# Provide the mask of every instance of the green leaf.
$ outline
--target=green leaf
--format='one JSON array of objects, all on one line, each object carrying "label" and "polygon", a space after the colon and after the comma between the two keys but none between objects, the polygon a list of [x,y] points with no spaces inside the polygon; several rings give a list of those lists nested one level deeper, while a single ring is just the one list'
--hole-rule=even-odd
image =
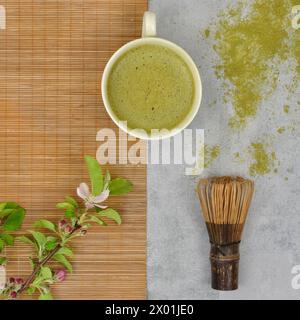
[{"label": "green leaf", "polygon": [[34,227],[37,228],[44,228],[50,230],[54,232],[56,232],[56,229],[55,224],[48,220],[46,220],[42,219],[42,220],[37,221],[34,223]]},{"label": "green leaf", "polygon": [[45,292],[47,293],[42,293],[39,297],[38,299],[41,300],[53,300],[53,297],[50,292]]},{"label": "green leaf", "polygon": [[21,206],[14,202],[5,202],[0,204],[0,216],[1,218],[5,217],[18,209],[22,209],[24,210]]},{"label": "green leaf", "polygon": [[103,209],[99,208],[100,207],[96,207],[94,208],[97,213],[101,212]]},{"label": "green leaf", "polygon": [[8,217],[4,223],[3,228],[6,231],[14,231],[18,230],[21,226],[25,215],[25,210],[22,208],[18,208],[8,216]]},{"label": "green leaf", "polygon": [[14,209],[5,209],[1,211],[0,214],[0,218],[4,218],[8,216],[10,214],[16,210]]},{"label": "green leaf", "polygon": [[14,202],[5,202],[5,209],[14,209],[21,208],[21,207],[18,203]]},{"label": "green leaf", "polygon": [[52,236],[47,236],[46,240],[47,238],[47,242],[50,241],[57,241],[57,238]]},{"label": "green leaf", "polygon": [[2,251],[5,245],[5,243],[1,238],[0,240],[0,253]]},{"label": "green leaf", "polygon": [[5,265],[7,261],[7,258],[5,257],[0,257],[0,265]]},{"label": "green leaf", "polygon": [[16,237],[16,241],[17,240],[26,244],[28,244],[35,245],[33,241],[32,240],[25,236],[18,236],[20,237]]},{"label": "green leaf", "polygon": [[0,203],[0,213],[4,208],[5,210],[5,208],[7,204],[7,202],[4,202]]},{"label": "green leaf", "polygon": [[14,237],[12,235],[3,233],[4,234],[0,234],[0,237],[6,244],[11,246],[14,245]]},{"label": "green leaf", "polygon": [[53,259],[57,261],[63,265],[63,266],[67,268],[68,271],[72,273],[73,269],[71,264],[64,255],[60,254],[55,254],[57,255],[54,255]]},{"label": "green leaf", "polygon": [[33,258],[31,257],[29,257],[29,261],[32,269],[34,270],[34,269],[36,265],[36,264]]},{"label": "green leaf", "polygon": [[110,195],[120,195],[125,194],[131,191],[133,186],[131,182],[126,179],[122,178],[117,178],[113,180],[112,180],[109,185]]},{"label": "green leaf", "polygon": [[53,241],[47,241],[47,243],[45,245],[46,250],[50,251],[54,249],[54,247],[55,249],[57,245],[57,241],[55,240],[51,240]]},{"label": "green leaf", "polygon": [[109,218],[113,220],[119,225],[122,223],[122,220],[120,215],[116,210],[109,208],[97,213],[100,217],[105,217]]},{"label": "green leaf", "polygon": [[61,202],[63,203],[59,203],[55,206],[59,209],[72,210],[74,210],[74,206],[71,204],[67,202]]},{"label": "green leaf", "polygon": [[32,281],[32,285],[36,287],[36,288],[40,288],[41,283],[44,281],[44,280],[41,274],[38,274],[35,278],[33,282]]},{"label": "green leaf", "polygon": [[69,203],[70,204],[74,206],[72,207],[78,208],[79,206],[77,202],[74,198],[70,196],[66,196],[65,198],[65,202]]},{"label": "green leaf", "polygon": [[109,170],[107,170],[105,176],[104,181],[104,185],[103,189],[108,189],[111,179],[111,176]]},{"label": "green leaf", "polygon": [[76,216],[75,213],[74,209],[67,209],[65,213],[66,218],[74,218]]},{"label": "green leaf", "polygon": [[45,245],[47,241],[46,236],[40,232],[36,231],[30,231],[30,232],[33,236],[39,246],[39,247],[43,248]]},{"label": "green leaf", "polygon": [[52,279],[52,272],[50,268],[48,267],[41,267],[40,272],[40,274],[45,280]]},{"label": "green leaf", "polygon": [[72,250],[66,247],[63,247],[59,249],[57,253],[58,254],[60,254],[65,255],[69,257],[73,256],[73,254]]},{"label": "green leaf", "polygon": [[101,168],[97,160],[94,158],[90,156],[86,156],[85,159],[89,174],[92,187],[92,194],[95,196],[99,195],[102,192],[103,188],[103,177]]},{"label": "green leaf", "polygon": [[34,294],[34,293],[36,289],[34,286],[30,286],[27,290],[27,293],[30,295]]},{"label": "green leaf", "polygon": [[105,222],[98,218],[94,216],[91,216],[90,219],[91,221],[95,222],[100,225],[103,226],[107,225]]}]

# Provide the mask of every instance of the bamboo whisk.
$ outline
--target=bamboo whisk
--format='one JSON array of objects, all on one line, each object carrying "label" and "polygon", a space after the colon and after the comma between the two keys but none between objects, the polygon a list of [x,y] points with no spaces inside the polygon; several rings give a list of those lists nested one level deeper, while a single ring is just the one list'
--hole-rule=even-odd
[{"label": "bamboo whisk", "polygon": [[253,181],[244,179],[240,177],[212,177],[214,178],[200,180],[198,187],[198,193],[211,244],[210,256],[212,273],[212,288],[219,290],[234,290],[238,288],[239,245],[241,238],[244,224],[247,216],[254,190],[254,185]]}]

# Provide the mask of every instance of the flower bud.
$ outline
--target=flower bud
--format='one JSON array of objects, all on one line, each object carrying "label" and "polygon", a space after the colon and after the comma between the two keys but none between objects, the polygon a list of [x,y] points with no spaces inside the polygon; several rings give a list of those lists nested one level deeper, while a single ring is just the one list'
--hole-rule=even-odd
[{"label": "flower bud", "polygon": [[63,269],[59,269],[61,270],[57,270],[55,273],[55,276],[58,282],[61,282],[65,280],[66,276],[66,271]]},{"label": "flower bud", "polygon": [[66,233],[70,233],[74,230],[73,229],[70,225],[67,225],[64,229],[64,230]]},{"label": "flower bud", "polygon": [[63,219],[64,220],[60,220],[58,223],[59,228],[62,229],[67,223],[67,221]]},{"label": "flower bud", "polygon": [[24,283],[24,280],[21,278],[16,278],[15,280],[16,284],[20,284],[19,285]]},{"label": "flower bud", "polygon": [[17,292],[16,291],[12,291],[10,294],[10,296],[13,300],[14,299],[17,297]]},{"label": "flower bud", "polygon": [[15,278],[11,277],[10,279],[9,277],[9,282],[13,284],[14,282],[15,284]]}]

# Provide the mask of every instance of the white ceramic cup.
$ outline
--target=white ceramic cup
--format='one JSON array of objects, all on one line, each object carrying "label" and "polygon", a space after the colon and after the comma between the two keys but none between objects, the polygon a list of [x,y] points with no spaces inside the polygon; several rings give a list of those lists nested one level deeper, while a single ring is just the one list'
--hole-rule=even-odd
[{"label": "white ceramic cup", "polygon": [[[187,52],[177,45],[167,40],[156,37],[156,17],[155,13],[149,11],[144,13],[143,25],[142,38],[130,42],[121,47],[118,51],[115,52],[108,62],[104,70],[101,87],[102,91],[102,96],[105,107],[112,120],[114,121],[116,125],[127,133],[138,138],[148,140],[154,140],[168,138],[175,135],[186,128],[191,123],[198,111],[200,106],[202,95],[202,86],[199,72],[194,62]],[[133,48],[140,46],[145,44],[153,44],[162,46],[170,49],[179,55],[186,63],[190,69],[194,80],[195,92],[194,101],[191,110],[187,115],[185,119],[183,119],[181,123],[171,130],[162,130],[150,135],[143,130],[135,129],[133,130],[124,125],[124,121],[120,121],[113,111],[108,100],[107,85],[109,75],[114,65],[123,54]]]}]

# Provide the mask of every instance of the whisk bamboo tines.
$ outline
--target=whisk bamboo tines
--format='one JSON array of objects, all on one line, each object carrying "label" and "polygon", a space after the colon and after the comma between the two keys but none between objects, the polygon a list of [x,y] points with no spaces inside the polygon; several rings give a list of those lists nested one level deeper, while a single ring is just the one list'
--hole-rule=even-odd
[{"label": "whisk bamboo tines", "polygon": [[198,187],[198,193],[211,244],[211,250],[210,255],[212,274],[212,288],[219,290],[234,290],[238,288],[239,247],[244,224],[247,216],[254,190],[254,185],[253,181],[238,177],[212,177],[214,178],[200,180]]}]

